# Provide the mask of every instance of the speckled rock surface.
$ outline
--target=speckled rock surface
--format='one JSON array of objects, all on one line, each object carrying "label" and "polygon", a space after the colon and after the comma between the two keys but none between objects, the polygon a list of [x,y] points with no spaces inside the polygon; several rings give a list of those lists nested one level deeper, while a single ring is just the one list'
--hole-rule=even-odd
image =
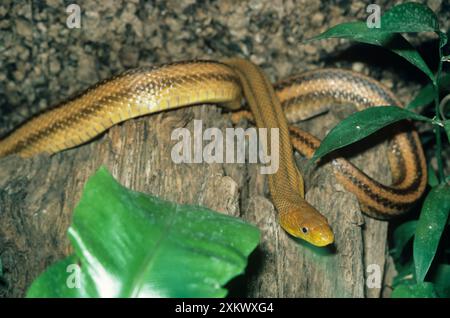
[{"label": "speckled rock surface", "polygon": [[[397,64],[398,60],[384,62],[385,55],[377,56],[380,50],[371,53],[358,50],[353,53],[346,50],[351,43],[343,40],[330,40],[302,45],[302,41],[340,22],[363,19],[368,15],[365,11],[368,1],[273,0],[269,1],[250,0],[242,1],[142,1],[137,0],[121,1],[76,1],[82,12],[80,29],[69,29],[66,25],[66,6],[73,2],[53,0],[39,1],[20,1],[4,0],[0,5],[0,117],[0,135],[4,134],[26,118],[59,102],[94,83],[129,68],[145,65],[196,58],[218,59],[238,55],[248,58],[263,67],[274,80],[308,69],[320,67],[325,64],[350,68],[375,75],[391,86],[398,82],[400,96],[407,96],[416,83],[403,81],[412,77]],[[441,0],[427,0],[427,4],[440,15],[442,25],[448,28],[450,2]],[[383,10],[388,9],[394,1],[377,1]]]}]

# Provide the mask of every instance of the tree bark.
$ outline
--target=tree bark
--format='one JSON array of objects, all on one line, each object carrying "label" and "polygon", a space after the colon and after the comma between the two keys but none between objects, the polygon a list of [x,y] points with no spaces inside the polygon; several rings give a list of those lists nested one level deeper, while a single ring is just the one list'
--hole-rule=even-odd
[{"label": "tree bark", "polygon": [[[378,265],[383,275],[387,251],[386,245],[387,223],[362,216],[356,199],[336,182],[329,163],[304,172],[307,188],[306,198],[330,220],[337,241],[332,248],[316,248],[289,236],[280,227],[267,190],[266,178],[259,174],[257,164],[175,164],[171,159],[171,148],[177,142],[170,139],[171,133],[175,128],[188,127],[193,135],[193,119],[202,119],[204,127],[216,127],[223,130],[232,124],[218,107],[204,105],[132,120],[116,126],[90,143],[49,157],[42,155],[27,160],[12,156],[0,159],[0,257],[3,263],[5,284],[0,285],[0,295],[4,297],[22,297],[34,279],[52,263],[70,254],[71,250],[67,236],[73,210],[81,195],[85,182],[101,165],[105,165],[122,184],[135,190],[153,194],[176,202],[202,205],[223,213],[243,218],[259,227],[262,232],[262,242],[250,258],[246,274],[230,283],[231,295],[262,297],[380,297],[380,288],[366,288],[366,267],[370,264]],[[376,147],[355,158],[355,162],[380,181],[389,181],[389,172],[380,149]],[[344,114],[338,109],[314,121],[305,122],[300,125],[321,138]],[[296,155],[300,166],[304,166],[305,160]]]}]

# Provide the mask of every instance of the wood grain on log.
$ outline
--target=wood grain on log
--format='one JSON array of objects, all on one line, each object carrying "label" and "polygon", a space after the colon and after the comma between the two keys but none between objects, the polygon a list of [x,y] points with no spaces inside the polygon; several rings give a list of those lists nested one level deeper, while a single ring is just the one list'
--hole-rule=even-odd
[{"label": "wood grain on log", "polygon": [[[220,109],[213,106],[199,106],[129,121],[114,127],[93,142],[52,156],[39,156],[28,160],[12,156],[0,160],[0,256],[3,263],[7,284],[0,287],[0,295],[4,297],[23,297],[28,286],[47,266],[69,254],[71,250],[66,234],[74,207],[79,199],[85,182],[101,165],[105,165],[122,184],[135,190],[154,194],[166,199],[182,203],[199,204],[229,215],[238,216],[258,226],[262,232],[262,243],[251,256],[247,274],[235,281],[246,288],[237,290],[230,284],[232,294],[259,297],[380,297],[380,289],[368,289],[365,283],[367,264],[378,264],[382,271],[386,260],[387,223],[363,217],[355,197],[343,189],[334,178],[329,164],[305,171],[308,200],[327,216],[335,232],[336,244],[331,248],[319,249],[288,236],[278,225],[275,211],[267,191],[267,185],[256,164],[176,164],[170,159],[171,148],[177,142],[170,139],[171,133],[175,128],[186,127],[193,131],[193,119],[203,119],[204,126],[224,129],[232,124]],[[354,159],[358,164],[380,181],[389,181],[389,174],[382,150],[377,147]],[[320,138],[342,117],[338,110],[301,125]],[[297,157],[299,163],[304,166],[305,160]]]}]

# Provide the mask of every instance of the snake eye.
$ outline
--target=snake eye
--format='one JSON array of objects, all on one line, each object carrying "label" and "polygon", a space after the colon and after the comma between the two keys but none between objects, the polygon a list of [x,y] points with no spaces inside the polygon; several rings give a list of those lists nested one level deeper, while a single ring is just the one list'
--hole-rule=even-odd
[{"label": "snake eye", "polygon": [[301,229],[304,234],[308,233],[308,228],[306,227],[302,227]]}]

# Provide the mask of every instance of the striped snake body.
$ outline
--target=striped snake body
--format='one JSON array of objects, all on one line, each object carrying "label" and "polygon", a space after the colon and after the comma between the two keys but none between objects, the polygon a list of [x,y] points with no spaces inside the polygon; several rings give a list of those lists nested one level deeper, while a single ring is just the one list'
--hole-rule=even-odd
[{"label": "striped snake body", "polygon": [[[273,86],[264,74],[256,65],[241,59],[230,59],[223,62],[207,61],[191,61],[174,63],[156,67],[145,67],[129,71],[98,84],[76,97],[32,119],[14,131],[0,142],[0,157],[15,153],[23,157],[29,157],[41,153],[52,154],[85,143],[117,123],[136,117],[185,106],[207,103],[218,103],[230,110],[239,110],[242,92],[252,112],[240,111],[233,114],[232,119],[236,121],[244,117],[254,121],[259,128],[279,128],[279,150],[280,165],[277,172],[267,176],[272,200],[278,212],[280,225],[289,233],[318,246],[326,246],[335,240],[326,218],[305,200],[303,180],[294,162],[292,147],[309,159],[320,144],[320,140],[305,131],[287,124],[304,118],[304,113],[319,112],[323,106],[335,103],[353,103],[360,109],[380,105],[400,105],[394,94],[375,80],[357,73],[334,69],[325,69],[305,73],[280,82]],[[426,166],[423,151],[416,131],[406,122],[405,128],[395,133],[390,143],[389,160],[394,182],[389,186],[378,183],[343,158],[332,159],[335,175],[345,188],[356,195],[364,212],[374,217],[386,219],[406,211],[421,197],[426,185]]]}]

